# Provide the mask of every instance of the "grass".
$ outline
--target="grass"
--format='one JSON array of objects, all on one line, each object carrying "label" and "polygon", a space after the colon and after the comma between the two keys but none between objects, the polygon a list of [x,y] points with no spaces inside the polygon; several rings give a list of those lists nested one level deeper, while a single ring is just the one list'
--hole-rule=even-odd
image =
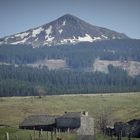
[{"label": "grass", "polygon": [[[18,139],[23,140],[29,140],[33,139],[34,140],[51,140],[51,134],[49,131],[47,135],[47,132],[43,132],[40,138],[40,139],[39,138],[39,131],[23,130],[18,129],[14,128],[0,128],[0,140],[6,140],[6,132],[10,133],[9,134],[9,136],[10,140],[14,140]],[[58,137],[60,137],[66,140],[76,140],[76,136],[75,134],[63,133]],[[53,136],[53,140],[57,140],[55,139],[59,136],[57,135],[55,136]]]},{"label": "grass", "polygon": [[[53,115],[62,114],[66,111],[88,111],[90,116],[91,116],[95,118],[95,123],[98,119],[101,112],[110,110],[110,116],[113,121],[127,121],[136,118],[140,118],[140,93],[128,93],[126,94],[113,94],[101,95],[103,94],[97,95],[88,95],[84,96],[80,95],[74,96],[46,96],[41,98],[41,99],[37,97],[13,97],[5,98],[7,97],[0,98],[0,124],[10,125],[10,126],[14,127],[14,133],[11,129],[10,131],[12,134],[25,135],[25,131],[17,129],[20,122],[26,117],[30,115],[43,114],[51,114]],[[5,131],[9,131],[9,130],[1,128],[0,132],[1,137]],[[29,135],[30,131],[26,131],[27,134],[29,138]]]},{"label": "grass", "polygon": [[[0,140],[6,140],[6,135],[5,135],[7,131],[9,134],[10,140],[31,140],[32,137],[32,140],[51,140],[51,135],[49,131],[48,137],[46,131],[45,133],[44,131],[40,139],[39,138],[39,132],[37,131],[25,130],[21,130],[14,128],[0,128]],[[77,138],[79,137],[74,134],[64,133],[63,133],[59,136],[58,135],[53,137],[53,140],[56,140],[57,137],[60,137],[63,139],[61,140],[78,140],[76,139],[80,140]],[[96,134],[96,140],[110,140],[111,138],[107,136],[105,136],[101,134]],[[131,138],[131,140],[140,140],[140,138]],[[128,140],[128,138],[124,137],[123,136],[122,140]],[[118,138],[114,137],[113,138],[112,140],[116,140]]]},{"label": "grass", "polygon": [[[111,138],[107,136],[101,134],[97,134],[96,136],[96,140],[111,140]],[[131,138],[131,140],[140,140],[140,138]],[[128,140],[128,138],[126,137],[122,137],[122,140]],[[113,136],[112,140],[116,140],[118,138],[114,137]]]},{"label": "grass", "polygon": [[16,128],[0,128],[0,140],[6,140],[6,132],[10,133],[9,134],[10,140],[16,140],[16,138],[20,138],[20,140],[27,140],[31,137],[29,136],[34,134],[32,133],[34,132],[30,131],[20,130]]}]

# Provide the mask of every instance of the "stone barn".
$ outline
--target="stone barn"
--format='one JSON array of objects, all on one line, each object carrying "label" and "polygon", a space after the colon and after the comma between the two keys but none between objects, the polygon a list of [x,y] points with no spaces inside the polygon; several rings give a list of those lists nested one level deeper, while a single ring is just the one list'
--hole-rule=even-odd
[{"label": "stone barn", "polygon": [[65,112],[65,114],[64,115],[57,118],[56,119],[56,127],[61,130],[64,131],[72,130],[80,128],[81,123],[80,119],[81,121],[80,117],[81,113],[71,113],[73,112],[69,113]]},{"label": "stone barn", "polygon": [[59,129],[63,131],[70,130],[70,131],[74,131],[79,135],[94,135],[94,122],[93,118],[89,117],[87,112],[65,112],[65,114],[64,115],[57,118],[56,119],[56,125],[57,129]]},{"label": "stone barn", "polygon": [[37,130],[41,130],[41,129],[45,131],[53,131],[53,130],[55,127],[55,120],[57,116],[41,115],[33,115],[31,116],[30,116],[24,119],[24,120],[19,126],[20,129],[24,129]]},{"label": "stone barn", "polygon": [[79,135],[94,135],[94,119],[91,117],[89,117],[87,112],[65,112],[64,114],[59,116],[43,115],[38,115],[30,116],[26,118],[25,119],[19,126],[20,129],[26,129],[37,130],[50,131],[62,131],[60,132],[68,131],[77,133]]}]

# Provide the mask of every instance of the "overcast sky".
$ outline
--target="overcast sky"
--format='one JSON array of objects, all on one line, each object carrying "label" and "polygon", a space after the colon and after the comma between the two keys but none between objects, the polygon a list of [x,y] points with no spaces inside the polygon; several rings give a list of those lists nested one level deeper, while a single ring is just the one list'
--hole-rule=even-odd
[{"label": "overcast sky", "polygon": [[140,0],[0,0],[0,37],[1,37],[24,31],[31,28],[36,27],[49,22],[63,15],[68,13],[76,16],[94,25],[95,25],[108,28],[120,32],[127,34],[129,37],[134,38],[139,38],[140,40]]}]

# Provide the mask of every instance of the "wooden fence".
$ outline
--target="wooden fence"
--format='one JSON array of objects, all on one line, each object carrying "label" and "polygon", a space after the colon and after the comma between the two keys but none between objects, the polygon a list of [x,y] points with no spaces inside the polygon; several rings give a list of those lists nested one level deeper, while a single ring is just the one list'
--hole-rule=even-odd
[{"label": "wooden fence", "polygon": [[26,138],[24,138],[19,134],[15,135],[17,134],[11,134],[7,132],[5,134],[5,138],[1,140],[65,140],[67,137],[67,140],[72,140],[70,139],[74,140],[74,137],[77,135],[73,134],[70,134],[69,131],[65,132],[62,133],[60,130],[54,131],[52,132],[44,131],[40,130],[42,131],[35,131],[27,135],[26,133]]}]

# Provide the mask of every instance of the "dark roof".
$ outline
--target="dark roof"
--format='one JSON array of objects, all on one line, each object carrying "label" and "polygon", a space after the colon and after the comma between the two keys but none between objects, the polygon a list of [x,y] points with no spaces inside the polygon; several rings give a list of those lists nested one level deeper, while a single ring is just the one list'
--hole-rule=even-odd
[{"label": "dark roof", "polygon": [[73,128],[73,129],[81,127],[80,126],[81,120],[81,116],[82,116],[81,112],[65,112],[65,114],[57,118],[56,119],[56,124],[57,128],[62,128],[60,129],[67,128]]},{"label": "dark roof", "polygon": [[55,124],[55,119],[57,116],[42,115],[33,115],[35,116],[30,116],[26,118],[25,119],[20,125],[21,126],[30,126],[45,125],[50,125]]},{"label": "dark roof", "polygon": [[81,118],[83,116],[81,112],[65,112],[62,116],[58,116],[44,115],[36,115],[30,116],[24,119],[24,121],[18,126],[22,127],[26,127],[39,126],[48,126],[55,125],[59,126],[59,125],[63,127],[66,126],[64,127],[68,126],[67,127],[69,126],[74,127],[79,127]]},{"label": "dark roof", "polygon": [[63,118],[80,118],[82,116],[81,112],[64,112],[66,113],[62,116],[60,117]]},{"label": "dark roof", "polygon": [[81,121],[80,117],[74,117],[76,118],[72,117],[58,117],[60,118],[56,118],[56,127],[59,128],[63,129],[64,128],[72,128],[73,129],[81,127],[80,126]]}]

